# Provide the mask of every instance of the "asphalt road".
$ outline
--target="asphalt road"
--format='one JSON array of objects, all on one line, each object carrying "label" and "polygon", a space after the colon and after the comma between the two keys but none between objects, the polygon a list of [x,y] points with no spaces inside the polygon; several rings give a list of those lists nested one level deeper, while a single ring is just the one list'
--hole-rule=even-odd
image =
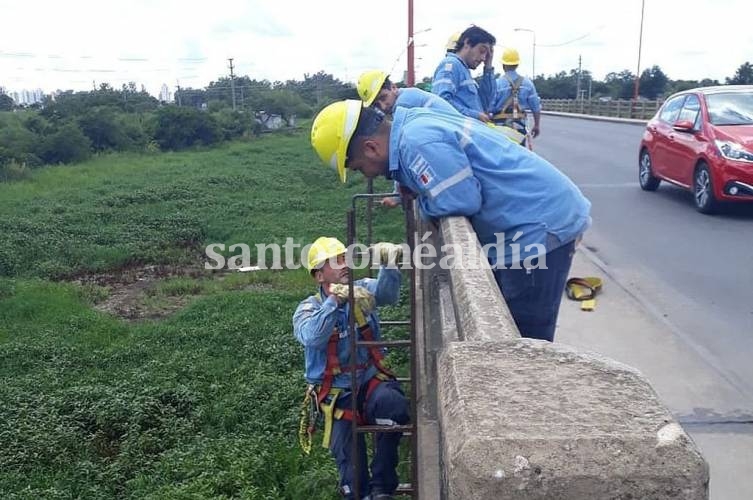
[{"label": "asphalt road", "polygon": [[747,409],[753,408],[753,206],[730,206],[719,215],[707,216],[695,211],[690,193],[663,182],[657,192],[643,192],[638,185],[638,148],[643,126],[544,115],[542,119],[542,135],[535,141],[535,151],[557,166],[575,182],[592,202],[593,225],[583,242],[607,267],[609,274],[731,383],[747,396],[740,406]]}]

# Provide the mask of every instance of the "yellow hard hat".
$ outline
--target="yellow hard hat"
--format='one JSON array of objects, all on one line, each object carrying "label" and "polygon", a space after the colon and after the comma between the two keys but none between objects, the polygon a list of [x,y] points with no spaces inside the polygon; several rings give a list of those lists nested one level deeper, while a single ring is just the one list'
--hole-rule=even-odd
[{"label": "yellow hard hat", "polygon": [[319,237],[310,247],[307,258],[307,268],[309,271],[320,268],[322,265],[330,259],[346,253],[347,250],[344,244],[335,238],[329,237]]},{"label": "yellow hard hat", "polygon": [[455,50],[459,39],[461,34],[461,32],[454,32],[449,38],[447,42],[446,49],[447,50]]},{"label": "yellow hard hat", "polygon": [[366,106],[370,106],[379,94],[385,82],[389,75],[383,71],[377,70],[373,70],[362,73],[357,83],[357,91]]},{"label": "yellow hard hat", "polygon": [[502,54],[501,61],[503,65],[508,65],[510,66],[519,65],[520,61],[520,57],[518,51],[513,48],[505,48]]},{"label": "yellow hard hat", "polygon": [[346,181],[347,174],[345,164],[348,145],[357,125],[363,105],[361,101],[355,100],[343,100],[329,105],[320,111],[313,122],[311,132],[311,144],[322,161],[337,171],[342,182]]}]

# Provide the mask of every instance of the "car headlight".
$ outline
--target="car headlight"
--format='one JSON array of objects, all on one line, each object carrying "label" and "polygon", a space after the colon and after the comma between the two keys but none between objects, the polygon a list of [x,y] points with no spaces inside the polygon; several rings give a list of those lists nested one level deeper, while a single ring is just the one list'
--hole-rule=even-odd
[{"label": "car headlight", "polygon": [[723,157],[732,160],[747,162],[753,163],[753,153],[749,152],[741,145],[731,141],[715,140],[716,146]]}]

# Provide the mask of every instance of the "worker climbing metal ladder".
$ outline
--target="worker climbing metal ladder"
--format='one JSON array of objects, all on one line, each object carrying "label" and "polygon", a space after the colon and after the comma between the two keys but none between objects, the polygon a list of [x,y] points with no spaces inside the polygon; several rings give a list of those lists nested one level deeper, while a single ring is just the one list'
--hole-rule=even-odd
[{"label": "worker climbing metal ladder", "polygon": [[[408,348],[410,352],[410,379],[396,379],[403,383],[410,382],[410,395],[411,423],[407,425],[362,425],[355,419],[351,419],[352,445],[352,457],[358,457],[359,434],[370,433],[398,432],[410,435],[411,473],[410,483],[401,483],[394,495],[408,495],[412,498],[419,498],[418,479],[417,393],[418,387],[418,378],[416,356],[416,269],[410,265],[410,318],[406,321],[380,321],[380,327],[407,326],[409,331],[409,340],[359,340],[355,334],[350,336],[350,372],[355,374],[358,347],[375,348]],[[393,193],[373,193],[371,181],[368,187],[368,193],[353,195],[352,205],[347,214],[347,244],[350,249],[356,241],[356,205],[359,200],[367,200],[367,246],[371,243],[373,199],[392,195]],[[415,248],[416,228],[413,200],[403,198],[402,202],[405,216],[405,225],[407,242],[412,256]],[[359,460],[352,460],[355,498],[361,498],[360,491],[364,488],[359,483],[361,465]],[[351,311],[356,310],[354,291],[354,275],[352,267],[349,267],[349,302]],[[349,314],[349,331],[356,331],[356,319],[354,314]],[[354,415],[358,413],[358,398],[354,396],[351,400],[351,410]],[[356,395],[358,390],[356,377],[351,377],[351,392]]]}]

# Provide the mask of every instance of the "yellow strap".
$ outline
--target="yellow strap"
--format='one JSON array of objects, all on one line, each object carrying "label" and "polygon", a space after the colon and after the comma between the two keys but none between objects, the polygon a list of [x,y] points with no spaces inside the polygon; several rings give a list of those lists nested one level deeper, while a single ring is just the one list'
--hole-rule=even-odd
[{"label": "yellow strap", "polygon": [[357,326],[361,327],[366,325],[368,323],[367,322],[362,310],[357,306],[354,307],[355,311],[355,317]]},{"label": "yellow strap", "polygon": [[309,411],[312,400],[311,391],[307,389],[302,405],[300,413],[299,431],[298,436],[300,445],[303,451],[306,455],[310,454],[312,447],[312,434],[308,431],[311,424],[310,412]]},{"label": "yellow strap", "polygon": [[[330,392],[330,399],[329,403],[323,402],[320,405],[324,418],[324,429],[322,445],[323,448],[329,448],[331,437],[333,422],[333,417],[337,418],[338,409],[335,409],[335,403],[341,391],[340,389],[332,389]],[[338,415],[342,415],[341,409]]]}]

